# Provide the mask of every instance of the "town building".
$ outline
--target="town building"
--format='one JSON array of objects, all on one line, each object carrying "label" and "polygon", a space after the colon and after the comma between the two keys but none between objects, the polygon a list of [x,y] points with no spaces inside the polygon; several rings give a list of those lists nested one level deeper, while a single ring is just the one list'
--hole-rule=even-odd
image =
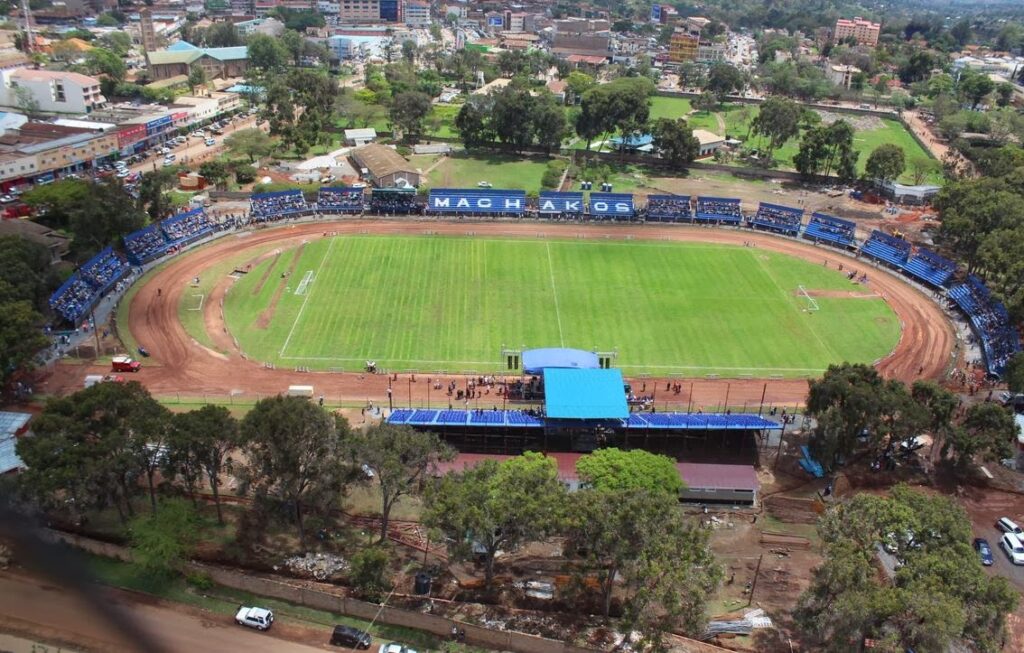
[{"label": "town building", "polygon": [[862,72],[858,67],[850,65],[832,64],[827,66],[827,76],[833,83],[846,89],[850,89],[854,77],[858,74]]},{"label": "town building", "polygon": [[557,56],[564,58],[573,55],[579,55],[606,58],[611,57],[611,38],[610,27],[607,20],[588,20],[575,18],[553,21],[552,52]]},{"label": "town building", "polygon": [[837,20],[834,32],[834,41],[839,42],[852,37],[858,45],[863,45],[873,47],[877,45],[880,32],[880,24],[869,21],[858,16],[851,20],[841,18]]},{"label": "town building", "polygon": [[20,68],[13,70],[0,72],[0,105],[23,108],[22,104],[31,103],[39,112],[56,113],[88,113],[104,105],[107,101],[100,91],[100,83],[98,79],[77,73]]},{"label": "town building", "polygon": [[251,20],[236,22],[235,27],[240,36],[245,37],[254,34],[261,34],[273,37],[278,37],[285,32],[285,24],[274,18],[256,18]]},{"label": "town building", "polygon": [[0,475],[15,473],[27,468],[16,452],[16,444],[18,439],[27,435],[29,430],[28,424],[32,417],[31,413],[13,412],[2,411],[0,415]]},{"label": "town building", "polygon": [[400,154],[393,148],[378,144],[371,144],[352,150],[351,156],[360,172],[377,188],[405,188],[418,186],[420,182],[419,172]]},{"label": "town building", "polygon": [[715,152],[725,145],[725,138],[707,130],[699,129],[694,129],[692,132],[694,137],[698,140],[699,146],[698,157],[704,157],[713,156]]},{"label": "town building", "polygon": [[143,49],[146,52],[156,51],[159,47],[151,9],[147,7],[143,7],[139,12],[139,21],[140,38]]},{"label": "town building", "polygon": [[414,27],[426,27],[431,24],[430,3],[413,0],[409,0],[404,3],[404,21],[407,26]]},{"label": "town building", "polygon": [[366,128],[346,129],[344,133],[346,144],[357,147],[360,147],[372,143],[377,137],[376,129],[372,128]]},{"label": "town building", "polygon": [[20,128],[7,130],[0,138],[0,188],[6,193],[11,187],[31,183],[47,183],[65,174],[91,168],[117,153],[117,136],[115,132],[36,122],[26,122]]},{"label": "town building", "polygon": [[193,65],[198,65],[205,71],[207,79],[243,77],[248,67],[248,54],[246,46],[214,48],[199,48],[185,41],[179,41],[166,49],[146,53],[150,77],[154,80],[162,80],[181,75],[188,75]]}]

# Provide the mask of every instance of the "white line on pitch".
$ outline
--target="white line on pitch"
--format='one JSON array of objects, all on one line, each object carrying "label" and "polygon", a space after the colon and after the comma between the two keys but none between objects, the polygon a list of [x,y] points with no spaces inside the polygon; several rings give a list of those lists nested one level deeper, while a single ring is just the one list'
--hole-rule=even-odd
[{"label": "white line on pitch", "polygon": [[550,242],[546,243],[547,254],[551,284],[556,312],[556,316],[559,332],[561,346],[565,347],[562,325],[560,317],[560,312],[554,275],[550,246]]},{"label": "white line on pitch", "polygon": [[[296,327],[300,320],[304,310],[315,288],[306,293],[302,304],[279,354],[282,358]],[[332,248],[337,239],[332,238],[329,243],[326,253],[319,264],[313,279],[318,278],[320,272],[325,262],[329,257]]]}]

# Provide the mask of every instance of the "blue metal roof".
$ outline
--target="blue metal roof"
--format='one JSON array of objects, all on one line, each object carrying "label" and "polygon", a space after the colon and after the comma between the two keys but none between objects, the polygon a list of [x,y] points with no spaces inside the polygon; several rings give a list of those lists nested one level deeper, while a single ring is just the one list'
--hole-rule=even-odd
[{"label": "blue metal roof", "polygon": [[[521,410],[455,410],[433,409],[397,409],[388,418],[387,423],[426,427],[443,427],[447,426],[493,428],[511,427],[518,428],[542,428],[548,421]],[[664,430],[669,431],[692,430],[781,430],[782,426],[778,423],[753,414],[687,413],[632,413],[625,419],[617,420],[619,426],[628,430]]]},{"label": "blue metal roof", "polygon": [[581,369],[545,368],[544,373],[545,403],[547,417],[555,419],[626,419],[629,415],[622,373],[617,369]]},{"label": "blue metal roof", "polygon": [[540,373],[543,369],[550,368],[599,369],[599,362],[597,354],[583,350],[563,348],[542,348],[522,351],[522,364],[524,372],[531,374]]},{"label": "blue metal roof", "polygon": [[532,416],[524,411],[514,410],[509,411],[497,410],[444,410],[422,409],[400,409],[394,411],[388,418],[388,423],[415,426],[473,426],[496,427],[506,426],[528,428],[537,428],[542,427],[544,423],[542,419]]}]

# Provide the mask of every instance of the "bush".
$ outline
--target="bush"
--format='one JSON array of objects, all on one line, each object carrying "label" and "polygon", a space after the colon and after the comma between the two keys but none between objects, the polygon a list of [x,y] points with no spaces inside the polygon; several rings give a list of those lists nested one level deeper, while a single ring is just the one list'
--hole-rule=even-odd
[{"label": "bush", "polygon": [[236,183],[243,184],[254,182],[256,178],[257,172],[255,168],[251,166],[238,166],[235,170]]},{"label": "bush", "polygon": [[558,187],[561,181],[562,176],[568,164],[564,161],[560,159],[556,159],[549,162],[542,177],[541,182],[542,187],[549,189],[554,189]]},{"label": "bush", "polygon": [[404,157],[410,157],[413,153],[413,149],[405,145],[397,145],[396,150],[400,155]]},{"label": "bush", "polygon": [[199,572],[186,574],[186,580],[187,584],[201,591],[207,591],[213,588],[214,583],[209,574]]},{"label": "bush", "polygon": [[374,602],[379,602],[385,593],[391,590],[391,585],[387,577],[390,555],[389,551],[380,545],[360,550],[350,558],[350,566],[349,581],[352,587],[362,598]]}]

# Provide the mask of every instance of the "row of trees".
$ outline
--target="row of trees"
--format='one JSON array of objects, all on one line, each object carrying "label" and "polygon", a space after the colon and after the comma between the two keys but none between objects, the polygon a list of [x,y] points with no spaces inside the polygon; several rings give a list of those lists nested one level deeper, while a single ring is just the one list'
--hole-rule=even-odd
[{"label": "row of trees", "polygon": [[548,152],[558,149],[568,132],[568,124],[562,106],[549,91],[534,96],[526,85],[514,81],[501,89],[486,95],[475,95],[470,97],[460,110],[455,120],[455,125],[468,149],[490,146],[500,143],[517,152],[534,145]]},{"label": "row of trees", "polygon": [[876,369],[867,364],[831,365],[821,378],[811,381],[806,406],[807,414],[815,418],[816,424],[811,437],[811,450],[828,468],[841,460],[848,460],[864,447],[878,456],[885,450],[893,451],[898,443],[924,432],[931,433],[942,460],[947,461],[954,472],[965,473],[974,459],[996,460],[1010,456],[1016,435],[1016,428],[1012,415],[997,404],[988,402],[972,405],[958,418],[960,400],[956,395],[929,381],[917,381],[908,389],[901,381],[882,378]]}]

